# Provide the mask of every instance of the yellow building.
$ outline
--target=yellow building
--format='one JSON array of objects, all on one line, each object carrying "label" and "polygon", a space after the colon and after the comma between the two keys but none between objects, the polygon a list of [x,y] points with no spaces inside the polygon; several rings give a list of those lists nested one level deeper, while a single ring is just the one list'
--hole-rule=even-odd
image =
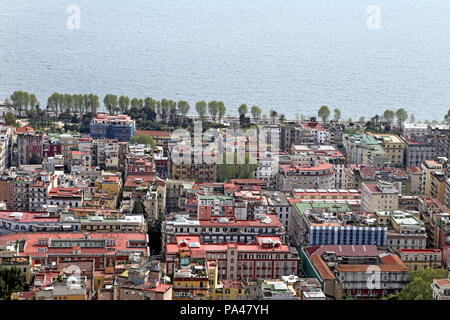
[{"label": "yellow building", "polygon": [[242,281],[238,280],[218,280],[218,270],[216,262],[208,261],[209,285],[209,300],[245,300],[245,290]]},{"label": "yellow building", "polygon": [[196,255],[185,252],[180,257],[180,263],[178,269],[174,272],[172,292],[173,292],[172,300],[208,300],[209,288],[209,276],[206,263],[205,254]]},{"label": "yellow building", "polygon": [[436,198],[440,200],[443,203],[445,203],[445,193],[447,176],[446,175],[443,171],[436,171],[431,173],[431,178],[430,195],[432,198]]},{"label": "yellow building", "polygon": [[442,253],[440,249],[400,249],[400,256],[403,262],[409,267],[410,271],[415,271],[424,269],[429,268],[437,269],[442,268]]},{"label": "yellow building", "polygon": [[426,196],[431,196],[431,190],[432,174],[433,172],[442,171],[443,167],[443,165],[437,161],[433,160],[427,160],[421,163],[420,189],[420,194]]},{"label": "yellow building", "polygon": [[122,188],[122,180],[119,174],[108,173],[104,173],[101,178],[95,181],[95,187],[97,192],[106,192],[111,196],[115,196],[121,192]]},{"label": "yellow building", "polygon": [[406,147],[405,142],[396,135],[390,134],[376,134],[375,136],[380,142],[380,144],[388,157],[391,166],[404,166],[404,158]]}]

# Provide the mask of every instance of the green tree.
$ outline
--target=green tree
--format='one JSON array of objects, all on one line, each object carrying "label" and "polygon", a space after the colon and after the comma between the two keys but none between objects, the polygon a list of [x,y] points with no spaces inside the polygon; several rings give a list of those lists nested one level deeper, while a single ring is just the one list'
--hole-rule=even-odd
[{"label": "green tree", "polygon": [[243,115],[245,116],[247,114],[248,110],[248,108],[246,104],[241,104],[239,108],[238,107],[238,111],[239,115]]},{"label": "green tree", "polygon": [[83,113],[83,95],[79,94],[74,94],[72,97],[73,106],[73,110],[75,114],[79,114]]},{"label": "green tree", "polygon": [[15,126],[16,124],[16,117],[12,112],[8,111],[5,115],[5,124],[9,126]]},{"label": "green tree", "polygon": [[446,125],[450,125],[450,108],[447,113],[444,117],[445,122],[448,124]]},{"label": "green tree", "polygon": [[251,113],[254,119],[255,123],[257,123],[261,116],[261,110],[258,106],[254,105],[251,109]]},{"label": "green tree", "polygon": [[88,94],[84,94],[83,97],[83,105],[84,113],[87,113],[91,111],[90,104],[89,96]]},{"label": "green tree", "polygon": [[167,99],[162,99],[160,103],[160,115],[164,123],[167,123],[167,119],[169,114],[170,109],[170,105],[171,105],[169,100]]},{"label": "green tree", "polygon": [[341,117],[341,113],[340,109],[336,108],[335,110],[334,108],[334,121],[339,122],[339,121]]},{"label": "green tree", "polygon": [[65,112],[69,114],[72,113],[73,109],[73,96],[70,94],[64,94],[64,104]]},{"label": "green tree", "polygon": [[98,95],[90,94],[89,95],[89,102],[90,112],[95,115],[96,114],[98,109],[100,105],[99,99]]},{"label": "green tree", "polygon": [[208,103],[208,111],[214,122],[216,121],[216,119],[218,112],[218,102],[214,100]]},{"label": "green tree", "polygon": [[397,119],[397,123],[400,125],[405,122],[408,118],[408,114],[406,110],[402,108],[399,108],[395,113],[395,115]]},{"label": "green tree", "polygon": [[14,266],[10,268],[0,268],[0,300],[10,299],[10,295],[15,292],[25,291],[24,290],[26,278],[25,274],[22,269],[21,269]]},{"label": "green tree", "polygon": [[119,108],[121,113],[124,114],[126,113],[130,104],[130,98],[122,95],[122,96],[119,97]]},{"label": "green tree", "polygon": [[221,101],[219,101],[218,104],[218,116],[219,122],[220,124],[223,117],[226,113],[226,108],[223,102]]},{"label": "green tree", "polygon": [[104,98],[104,100],[103,100],[105,108],[107,109],[110,114],[114,114],[116,112],[118,104],[118,100],[117,95],[109,94],[107,94]]},{"label": "green tree", "polygon": [[322,119],[323,122],[325,122],[327,121],[329,116],[330,116],[330,112],[329,108],[325,105],[322,105],[318,112],[318,116]]},{"label": "green tree", "polygon": [[47,103],[47,110],[48,110],[55,113],[55,114],[57,118],[58,110],[58,102],[56,97],[57,93],[54,93],[48,98]]},{"label": "green tree", "polygon": [[64,94],[57,93],[59,94],[56,95],[57,105],[61,114],[65,112],[65,103]]},{"label": "green tree", "polygon": [[207,105],[205,101],[198,101],[195,106],[196,110],[202,121],[204,120],[204,116],[206,115],[207,107]]},{"label": "green tree", "polygon": [[39,104],[39,102],[36,97],[35,94],[31,94],[29,98],[29,105],[31,109],[32,109],[36,108]]},{"label": "green tree", "polygon": [[394,111],[387,109],[383,114],[383,118],[387,123],[391,124],[394,119],[395,115]]},{"label": "green tree", "polygon": [[177,103],[175,101],[171,100],[169,100],[169,109],[170,121],[172,125],[176,125],[178,122],[178,115],[179,111],[177,107]]},{"label": "green tree", "polygon": [[143,103],[142,99],[139,99],[135,97],[135,98],[132,99],[130,105],[131,103],[131,107],[134,108],[141,109],[143,107]]},{"label": "green tree", "polygon": [[12,105],[12,107],[17,111],[19,118],[22,114],[22,110],[28,106],[29,104],[29,95],[27,92],[19,91],[14,91],[10,98]]},{"label": "green tree", "polygon": [[251,164],[251,162],[255,162],[247,153],[245,156],[245,164],[238,164],[237,158],[237,154],[234,152],[234,162],[230,164],[226,162],[226,153],[223,153],[223,164],[217,164],[217,178],[219,182],[229,181],[232,179],[240,178],[241,179],[247,179],[254,178],[254,172],[257,168],[259,164]]},{"label": "green tree", "polygon": [[41,160],[39,156],[36,152],[33,152],[31,158],[29,159],[29,163],[30,165],[39,164],[41,163]]},{"label": "green tree", "polygon": [[153,137],[151,137],[147,135],[136,135],[132,137],[131,142],[132,143],[137,144],[141,144],[150,145],[152,149],[155,148],[156,144],[152,138]]},{"label": "green tree", "polygon": [[156,112],[156,100],[150,97],[146,97],[144,100],[144,107],[151,110],[152,112]]},{"label": "green tree", "polygon": [[428,269],[423,269],[409,273],[410,283],[405,287],[404,287],[398,295],[398,300],[432,300],[432,291],[431,286],[434,280],[432,279],[447,278],[449,274],[448,270],[442,269],[438,269],[426,268]]},{"label": "green tree", "polygon": [[180,100],[179,102],[178,100],[178,109],[182,115],[183,117],[183,123],[185,122],[187,115],[190,109],[190,106],[188,102],[184,100]]},{"label": "green tree", "polygon": [[139,197],[135,199],[133,206],[132,213],[135,214],[146,214],[145,207],[141,198]]},{"label": "green tree", "polygon": [[275,110],[271,109],[269,114],[271,119],[272,119],[272,123],[275,123],[275,121],[277,118],[278,114]]},{"label": "green tree", "polygon": [[282,123],[284,123],[286,119],[284,114],[280,114],[279,117],[279,121]]}]

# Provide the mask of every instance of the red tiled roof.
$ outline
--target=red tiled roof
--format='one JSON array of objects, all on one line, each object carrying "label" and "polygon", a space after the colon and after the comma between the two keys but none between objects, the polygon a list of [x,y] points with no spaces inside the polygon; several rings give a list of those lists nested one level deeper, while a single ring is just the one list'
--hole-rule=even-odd
[{"label": "red tiled roof", "polygon": [[242,289],[243,287],[241,281],[229,279],[225,279],[223,280],[222,281],[223,287],[224,289],[229,288]]},{"label": "red tiled roof", "polygon": [[320,274],[323,279],[335,279],[335,277],[327,265],[319,255],[315,255],[314,253],[311,258],[314,265],[317,270]]},{"label": "red tiled roof", "polygon": [[260,179],[233,179],[232,178],[231,183],[236,185],[243,184],[250,185],[254,184],[259,185],[266,185],[266,183],[264,180]]},{"label": "red tiled roof", "polygon": [[172,286],[169,284],[159,284],[157,287],[149,289],[149,291],[160,293],[163,293],[168,291]]},{"label": "red tiled roof", "polygon": [[[235,246],[239,252],[281,252],[290,253],[290,248],[288,244],[282,244],[281,238],[282,237],[274,237],[258,236],[257,238],[258,244],[228,243],[202,243],[199,236],[187,235],[189,236],[177,235],[176,238],[177,243],[169,243],[166,245],[168,254],[175,254],[180,251],[187,251],[192,253],[200,251],[209,252],[225,252],[231,246]],[[263,238],[269,238],[273,241],[279,241],[281,244],[280,246],[268,249],[262,248],[261,243]],[[196,242],[200,244],[200,247],[195,248],[191,248],[187,245],[188,246],[180,246],[184,239],[188,244],[192,242]]]},{"label": "red tiled roof", "polygon": [[279,165],[279,168],[286,172],[295,171],[293,172],[306,171],[314,171],[331,170],[333,167],[333,165],[329,163],[319,163],[318,165],[314,166],[305,166],[305,167],[297,165],[289,164],[285,164]]},{"label": "red tiled roof", "polygon": [[400,249],[401,252],[410,253],[439,253],[442,251],[439,249]]},{"label": "red tiled roof", "polygon": [[450,286],[450,278],[446,278],[448,279],[435,279],[438,285],[441,286]]},{"label": "red tiled roof", "polygon": [[320,123],[316,122],[309,122],[302,125],[305,127],[305,128],[310,130],[315,129],[321,131],[326,131]]},{"label": "red tiled roof", "polygon": [[[409,269],[403,262],[399,257],[393,254],[388,254],[380,258],[382,259],[382,264],[377,265],[381,272],[408,272]],[[336,268],[341,272],[366,272],[371,265],[365,265],[361,264],[355,265],[346,265],[338,264]]]},{"label": "red tiled roof", "polygon": [[325,251],[330,252],[334,252],[336,256],[378,256],[378,251],[376,245],[322,245],[314,251],[314,254],[322,255]]},{"label": "red tiled roof", "polygon": [[[133,175],[129,175],[127,178],[125,183],[125,187],[137,187],[141,185],[142,184],[147,185],[155,181],[155,175],[147,175],[143,176]],[[137,184],[136,179],[141,179],[142,181],[142,183],[138,183]]]},{"label": "red tiled roof", "polygon": [[33,128],[30,126],[26,126],[18,128],[17,128],[16,132],[19,134],[20,133],[33,133],[35,132],[34,128]]},{"label": "red tiled roof", "polygon": [[[42,215],[47,213],[45,212],[28,212],[6,211],[0,211],[0,218],[2,219],[9,220],[13,220],[23,222],[59,222],[59,219],[60,220],[58,216],[51,217]],[[21,213],[21,216],[19,220],[15,219],[15,216],[10,215],[14,213]]]},{"label": "red tiled roof", "polygon": [[61,188],[57,187],[59,188],[51,188],[48,195],[51,196],[81,196],[82,194],[82,189],[78,188]]},{"label": "red tiled roof", "polygon": [[[45,256],[49,253],[72,253],[74,248],[56,248],[48,247],[47,252],[41,252],[37,249],[43,247],[38,245],[39,238],[47,238],[51,240],[76,239],[82,240],[85,234],[81,233],[76,233],[55,232],[51,233],[18,233],[2,236],[0,238],[11,242],[17,240],[25,239],[26,243],[24,251],[19,254],[21,255],[40,256]],[[114,238],[116,242],[114,246],[115,250],[130,250],[146,252],[146,247],[128,247],[128,241],[135,240],[146,241],[146,235],[142,233],[89,233],[90,239],[103,239]],[[81,248],[81,254],[104,253],[109,253],[114,254],[116,253],[107,251],[107,247],[101,248]]]},{"label": "red tiled roof", "polygon": [[163,131],[145,130],[137,130],[136,133],[136,135],[145,135],[157,137],[164,137],[169,138],[171,134],[169,131]]},{"label": "red tiled roof", "polygon": [[421,171],[420,167],[416,166],[412,166],[414,167],[408,167],[407,170],[413,174],[417,174],[421,172]]}]

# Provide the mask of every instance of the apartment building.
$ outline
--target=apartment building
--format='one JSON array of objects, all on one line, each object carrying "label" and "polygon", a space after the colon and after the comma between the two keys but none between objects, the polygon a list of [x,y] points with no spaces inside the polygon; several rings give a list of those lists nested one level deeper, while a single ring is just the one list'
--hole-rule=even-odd
[{"label": "apartment building", "polygon": [[313,200],[317,199],[324,200],[361,200],[361,191],[356,189],[293,189],[291,194],[294,199],[298,199]]},{"label": "apartment building", "polygon": [[[343,178],[345,166],[345,158],[340,151],[337,150],[334,146],[326,145],[311,146],[305,145],[292,145],[291,150],[292,155],[289,156],[290,161],[295,164],[305,166],[312,166],[317,163],[328,163],[332,164],[335,171],[335,188],[342,188],[343,182]],[[286,163],[284,160],[282,163]]]},{"label": "apartment building", "polygon": [[285,240],[286,232],[276,215],[267,215],[255,220],[237,220],[233,217],[228,218],[222,217],[220,218],[214,217],[209,220],[190,220],[187,215],[177,214],[171,217],[167,217],[162,226],[162,235],[163,243],[169,243],[174,241],[178,235],[199,235],[203,243],[248,243],[254,241],[259,236],[278,236]]},{"label": "apartment building", "polygon": [[343,134],[343,144],[346,151],[347,161],[348,163],[365,164],[369,164],[374,167],[385,167],[389,165],[390,161],[388,156],[382,147],[379,140],[376,139],[373,135],[363,134],[359,135],[355,134]]},{"label": "apartment building", "polygon": [[434,160],[427,160],[423,162],[422,162],[420,166],[421,174],[421,184],[420,191],[421,195],[427,196],[431,196],[431,191],[432,173],[435,172],[442,172],[443,168],[443,164],[438,161]]},{"label": "apartment building", "polygon": [[120,300],[172,300],[172,285],[168,284],[164,282],[164,264],[156,260],[149,260],[137,266],[133,266],[128,269],[118,276],[118,289],[119,293],[118,298]]},{"label": "apartment building", "polygon": [[[445,171],[437,171],[431,173],[431,180],[430,195],[432,198],[436,198],[440,200],[443,204],[445,201],[445,195],[446,181],[448,177]],[[449,173],[450,176],[450,170],[448,173]]]},{"label": "apartment building", "polygon": [[407,173],[409,177],[410,185],[410,194],[413,195],[419,195],[420,193],[421,182],[420,178],[421,176],[421,172],[420,167],[416,166],[412,167],[408,167],[407,169]]},{"label": "apartment building", "polygon": [[112,139],[116,139],[119,141],[123,141],[130,142],[132,137],[134,136],[135,126],[135,121],[131,119],[128,115],[108,115],[104,113],[98,113],[92,120],[90,124],[90,135],[95,139],[107,138]]},{"label": "apartment building", "polygon": [[30,164],[30,160],[36,161],[34,164],[42,162],[43,156],[43,135],[41,132],[35,131],[32,127],[27,126],[16,129],[17,137],[17,164],[22,165]]},{"label": "apartment building", "polygon": [[378,183],[363,183],[362,186],[361,207],[363,211],[370,212],[385,210],[396,210],[398,207],[398,203],[399,193],[392,183],[385,182],[380,180]]},{"label": "apartment building", "polygon": [[142,260],[149,256],[148,239],[147,234],[137,233],[80,233],[72,232],[68,233],[64,232],[38,233],[16,233],[3,236],[0,239],[10,243],[19,242],[24,251],[19,251],[19,256],[30,256],[32,260],[32,265],[49,266],[53,263],[57,265],[61,262],[65,262],[81,260],[95,260],[95,265],[94,269],[103,271],[107,273],[113,273],[115,268],[116,264],[124,263],[135,259]]},{"label": "apartment building", "polygon": [[444,201],[443,202],[449,209],[450,207],[450,178],[448,178],[445,183]]},{"label": "apartment building", "polygon": [[[423,222],[412,213],[398,210],[391,211],[376,211],[377,220],[379,224],[388,227],[388,235],[387,235],[389,247],[394,250],[407,249],[425,249],[427,242],[427,236],[424,222]],[[418,212],[413,212],[417,215],[418,215]]]},{"label": "apartment building", "polygon": [[387,228],[382,226],[375,226],[375,216],[370,214],[355,213],[351,206],[357,205],[357,200],[306,200],[290,199],[293,207],[291,226],[289,232],[291,241],[298,247],[306,246],[330,244],[343,245],[355,245],[362,244],[383,246],[387,246]]},{"label": "apartment building", "polygon": [[428,126],[427,124],[415,123],[402,123],[402,135],[407,138],[413,140],[414,140],[418,137],[423,137],[427,135],[428,133]]},{"label": "apartment building", "polygon": [[315,144],[324,144],[327,139],[329,135],[329,133],[322,125],[317,122],[312,121],[304,124],[303,123],[303,127],[307,130],[311,132],[313,139]]},{"label": "apartment building", "polygon": [[287,244],[283,244],[280,237],[261,236],[257,237],[257,242],[248,244],[236,243],[229,243],[207,244],[201,242],[200,236],[176,236],[176,243],[168,243],[166,253],[167,269],[169,274],[175,271],[177,258],[188,255],[205,254],[208,261],[216,261],[218,269],[218,276],[219,280],[226,279],[240,279],[245,280],[268,279],[278,278],[285,275],[298,274],[299,270],[299,259],[297,250],[291,247]]},{"label": "apartment building", "polygon": [[400,257],[405,264],[409,267],[410,271],[415,271],[425,269],[427,268],[438,269],[442,268],[443,264],[442,257],[442,251],[439,249],[399,249]]},{"label": "apartment building", "polygon": [[47,198],[47,204],[52,205],[62,206],[66,205],[77,208],[82,207],[83,202],[84,198],[84,194],[83,189],[79,188],[72,188],[54,187],[50,189]]},{"label": "apartment building", "polygon": [[10,167],[11,165],[12,160],[11,158],[12,154],[13,138],[13,129],[12,127],[4,126],[0,126],[0,170],[3,170]]},{"label": "apartment building", "polygon": [[408,284],[408,268],[396,255],[388,253],[379,253],[375,245],[325,245],[321,246],[306,247],[302,251],[302,271],[306,276],[318,279],[322,286],[322,289],[326,295],[339,299],[345,294],[358,299],[379,299],[380,297],[398,293],[402,288]]},{"label": "apartment building", "polygon": [[432,299],[435,300],[450,300],[450,278],[446,278],[448,279],[434,279],[432,284],[431,287],[433,291],[432,294]]},{"label": "apartment building", "polygon": [[279,172],[277,178],[277,190],[282,191],[286,191],[299,188],[308,189],[320,188],[321,189],[334,189],[336,180],[336,172],[331,163],[318,163],[311,166],[301,166],[293,164],[279,164]]},{"label": "apartment building", "polygon": [[390,166],[397,166],[401,167],[404,166],[404,158],[406,147],[405,142],[396,135],[390,134],[376,134],[374,135],[380,142],[380,144],[388,157],[390,162],[389,161]]},{"label": "apartment building", "polygon": [[429,139],[422,137],[413,141],[407,138],[402,136],[401,138],[405,143],[406,147],[405,160],[405,167],[419,167],[423,161],[430,160],[434,158],[433,153],[433,147]]}]

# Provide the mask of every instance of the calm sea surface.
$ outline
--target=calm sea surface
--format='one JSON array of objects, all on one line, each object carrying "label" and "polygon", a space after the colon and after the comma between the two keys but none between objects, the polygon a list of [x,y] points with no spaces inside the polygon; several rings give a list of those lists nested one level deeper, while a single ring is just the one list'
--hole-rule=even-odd
[{"label": "calm sea surface", "polygon": [[[450,1],[446,0],[224,0],[134,0],[124,1],[102,0],[0,0],[0,99],[7,97],[15,90],[24,90],[35,93],[43,106],[51,92],[72,93],[97,93],[102,101],[105,93],[142,97],[185,99],[193,106],[197,100],[223,100],[229,114],[234,114],[241,103],[260,106],[266,114],[272,108],[290,118],[300,115],[314,115],[322,104],[341,109],[344,118],[373,115],[386,109],[404,107],[418,119],[441,119],[450,106]],[[367,27],[369,5],[379,5],[382,28],[373,30]],[[80,7],[80,30],[67,28],[68,8],[71,4]]]}]

